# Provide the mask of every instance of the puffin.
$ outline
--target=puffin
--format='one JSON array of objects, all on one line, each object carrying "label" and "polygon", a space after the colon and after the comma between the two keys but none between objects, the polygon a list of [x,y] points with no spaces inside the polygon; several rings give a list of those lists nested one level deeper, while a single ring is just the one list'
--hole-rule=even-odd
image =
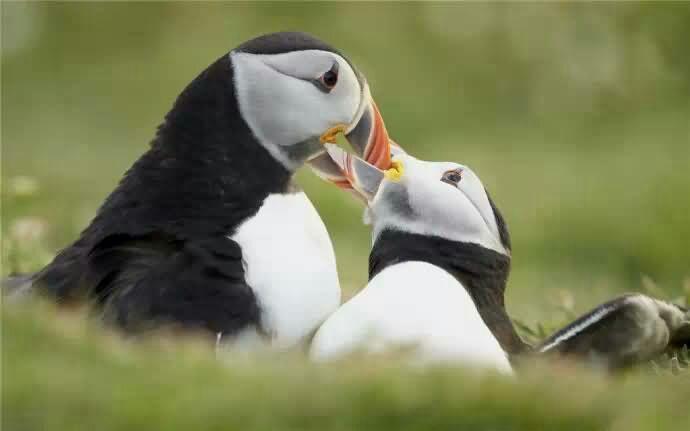
[{"label": "puffin", "polygon": [[343,134],[354,150],[375,166],[389,167],[390,155],[387,131],[365,78],[341,52],[315,37],[301,32],[281,32],[263,35],[240,44],[213,62],[184,88],[158,128],[148,150],[128,170],[79,237],[39,272],[11,280],[15,292],[38,292],[62,303],[89,302],[104,320],[131,335],[166,327],[205,333],[230,345],[288,348],[304,341],[340,303],[340,289],[333,247],[325,225],[307,196],[292,179],[296,170],[306,164],[320,176],[334,182],[342,181],[339,170],[325,152],[324,144]]},{"label": "puffin", "polygon": [[315,334],[310,349],[311,358],[319,362],[339,359],[353,353],[380,353],[388,350],[412,347],[415,360],[425,362],[451,362],[511,374],[515,363],[540,356],[576,359],[614,371],[644,362],[671,348],[690,346],[690,311],[681,306],[640,294],[626,294],[602,304],[578,318],[535,346],[525,343],[516,332],[504,305],[504,293],[510,269],[511,243],[506,221],[476,174],[468,166],[447,162],[428,162],[415,159],[391,141],[392,168],[383,170],[335,146],[328,145],[328,152],[350,184],[347,190],[354,191],[366,204],[365,221],[372,225],[373,246],[370,255],[368,284],[326,320]]},{"label": "puffin", "polygon": [[535,353],[543,356],[567,358],[586,361],[601,368],[613,371],[625,369],[644,362],[652,360],[668,350],[679,349],[685,346],[690,346],[690,311],[685,307],[639,293],[627,293],[595,307],[550,336],[535,347]]},{"label": "puffin", "polygon": [[328,145],[328,152],[360,197],[367,202],[366,219],[372,226],[373,245],[369,260],[369,282],[364,288],[329,317],[316,332],[310,348],[310,357],[317,362],[334,360],[355,352],[376,353],[403,348],[411,348],[414,361],[425,363],[452,362],[508,374],[513,372],[508,352],[524,348],[505,311],[503,297],[510,261],[510,239],[503,219],[476,174],[466,166],[448,162],[428,162],[417,159],[391,146],[394,155],[390,169],[383,170],[335,146]]}]

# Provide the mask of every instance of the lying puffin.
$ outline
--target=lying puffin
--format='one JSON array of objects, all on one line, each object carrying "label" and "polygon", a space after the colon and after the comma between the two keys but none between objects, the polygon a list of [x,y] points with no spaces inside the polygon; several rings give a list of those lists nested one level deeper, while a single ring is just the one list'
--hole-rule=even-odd
[{"label": "lying puffin", "polygon": [[372,225],[373,244],[369,264],[370,280],[366,287],[329,317],[319,329],[312,342],[310,356],[317,361],[333,359],[358,351],[375,352],[409,346],[414,348],[414,357],[425,362],[452,361],[512,374],[508,352],[524,349],[524,345],[514,330],[503,306],[503,294],[510,264],[510,240],[503,219],[476,175],[468,167],[452,163],[437,163],[418,160],[397,150],[392,168],[384,171],[334,146],[329,146],[328,153],[341,168],[356,192],[368,202],[367,217]]},{"label": "lying puffin", "polygon": [[337,183],[340,173],[322,147],[342,132],[356,151],[376,166],[387,167],[391,164],[387,133],[364,76],[337,50],[308,34],[287,32],[264,35],[248,41],[225,54],[198,75],[177,98],[154,137],[149,149],[133,164],[76,242],[60,252],[51,263],[35,274],[14,280],[21,290],[37,291],[63,302],[86,299],[96,304],[106,321],[132,333],[164,325],[205,331],[230,343],[233,339],[266,342],[275,347],[290,347],[311,334],[340,303],[340,291],[333,248],[325,226],[306,195],[293,182],[293,173],[306,162],[320,175]]},{"label": "lying puffin", "polygon": [[599,306],[558,331],[535,348],[524,343],[515,331],[504,306],[504,294],[510,266],[511,244],[506,223],[477,176],[466,166],[444,162],[426,162],[410,157],[393,144],[393,169],[382,170],[329,144],[328,152],[359,196],[367,203],[366,218],[372,225],[373,241],[369,264],[369,282],[366,287],[329,317],[319,329],[312,342],[310,356],[317,361],[336,359],[354,352],[378,352],[393,348],[409,346],[415,348],[416,357],[424,361],[452,361],[506,373],[512,372],[511,360],[528,355],[557,355],[587,360],[614,370],[648,360],[671,346],[690,345],[690,312],[678,306],[639,294],[625,295]]},{"label": "lying puffin", "polygon": [[632,293],[623,295],[596,307],[544,340],[535,348],[535,352],[542,355],[554,355],[584,360],[606,369],[613,370],[623,369],[652,359],[670,348],[679,348],[685,345],[690,346],[690,310],[677,305],[641,294]]}]

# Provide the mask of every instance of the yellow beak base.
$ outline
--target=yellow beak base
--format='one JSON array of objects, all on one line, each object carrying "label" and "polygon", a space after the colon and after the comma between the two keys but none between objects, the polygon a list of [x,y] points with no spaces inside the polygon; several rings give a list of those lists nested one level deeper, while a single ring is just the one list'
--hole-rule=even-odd
[{"label": "yellow beak base", "polygon": [[392,167],[384,171],[385,178],[391,181],[396,182],[400,181],[403,175],[404,171],[402,163],[399,161],[395,160],[391,162]]},{"label": "yellow beak base", "polygon": [[347,129],[347,125],[340,124],[330,128],[320,136],[320,141],[322,144],[329,143],[335,143],[337,138],[338,134],[342,133],[344,134]]}]

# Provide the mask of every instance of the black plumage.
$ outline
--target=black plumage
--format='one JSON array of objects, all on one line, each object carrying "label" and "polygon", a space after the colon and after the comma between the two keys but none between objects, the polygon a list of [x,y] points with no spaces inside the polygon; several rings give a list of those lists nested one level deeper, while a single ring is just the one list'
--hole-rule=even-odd
[{"label": "black plumage", "polygon": [[304,32],[294,32],[287,31],[266,34],[247,41],[238,46],[235,51],[257,54],[271,55],[304,50],[319,50],[332,52],[344,57],[340,52],[328,44]]},{"label": "black plumage", "polygon": [[232,69],[229,57],[224,55],[192,81],[180,95],[159,129],[150,149],[136,162],[100,208],[96,217],[74,244],[64,250],[45,268],[34,277],[34,287],[63,301],[88,298],[102,305],[109,320],[129,329],[148,327],[153,323],[168,322],[207,329],[215,332],[232,333],[250,324],[258,325],[258,306],[251,290],[244,281],[241,248],[228,237],[241,222],[256,213],[267,194],[288,191],[291,174],[256,141],[240,114],[235,98]]},{"label": "black plumage", "polygon": [[[30,278],[33,288],[62,302],[87,299],[102,307],[107,320],[129,330],[143,329],[166,322],[231,335],[252,324],[260,330],[260,311],[252,290],[245,282],[245,270],[239,245],[229,238],[240,223],[254,215],[269,194],[294,192],[291,173],[259,144],[240,114],[233,82],[233,69],[229,55],[225,54],[206,69],[183,90],[160,126],[149,150],[136,161],[100,208],[96,216],[77,241],[59,253],[51,263]],[[266,54],[308,49],[334,50],[311,36],[294,32],[259,37],[240,46],[240,50]]]},{"label": "black plumage", "polygon": [[225,237],[220,237],[194,241],[181,241],[149,235],[137,238],[118,235],[110,237],[90,251],[88,259],[89,263],[85,277],[88,284],[93,287],[92,295],[102,306],[105,319],[129,331],[140,331],[166,323],[187,328],[206,330],[215,333],[231,334],[236,329],[252,324],[260,332],[260,311],[252,289],[245,283],[241,249],[235,242]]}]

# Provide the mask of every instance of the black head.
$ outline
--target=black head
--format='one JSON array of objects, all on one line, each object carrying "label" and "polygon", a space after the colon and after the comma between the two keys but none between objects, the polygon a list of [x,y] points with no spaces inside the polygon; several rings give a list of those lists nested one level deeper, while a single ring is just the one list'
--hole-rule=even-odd
[{"label": "black head", "polygon": [[315,50],[330,52],[337,54],[344,57],[341,53],[330,45],[309,34],[302,32],[276,32],[262,35],[247,41],[239,45],[234,51],[252,54],[261,54],[266,55],[281,54],[294,51]]}]

